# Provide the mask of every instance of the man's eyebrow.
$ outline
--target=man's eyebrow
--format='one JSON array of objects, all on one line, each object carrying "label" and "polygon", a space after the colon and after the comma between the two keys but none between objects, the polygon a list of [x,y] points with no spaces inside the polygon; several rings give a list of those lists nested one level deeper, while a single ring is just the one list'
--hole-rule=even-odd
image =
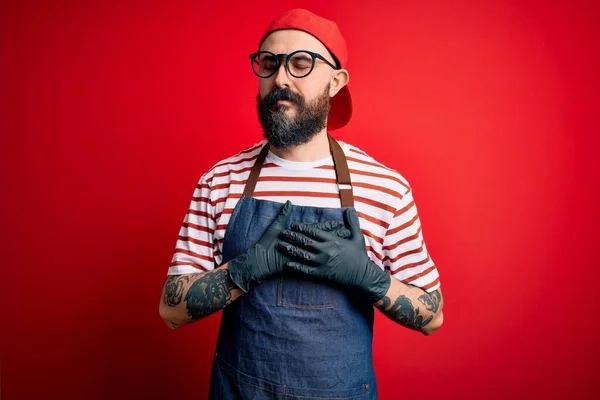
[{"label": "man's eyebrow", "polygon": [[298,53],[300,54],[296,54],[295,53],[294,58],[300,58],[311,59],[311,57],[306,53]]}]

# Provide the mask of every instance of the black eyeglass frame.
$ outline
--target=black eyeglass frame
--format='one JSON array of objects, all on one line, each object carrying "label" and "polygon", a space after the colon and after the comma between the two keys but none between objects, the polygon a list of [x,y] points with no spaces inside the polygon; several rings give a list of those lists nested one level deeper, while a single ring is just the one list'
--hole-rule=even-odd
[{"label": "black eyeglass frame", "polygon": [[[285,68],[290,74],[292,76],[299,79],[306,77],[312,73],[316,63],[315,61],[317,58],[323,61],[335,70],[341,69],[335,65],[330,62],[320,54],[306,50],[297,50],[288,54],[283,53],[277,54],[267,51],[260,51],[249,55],[250,60],[252,69],[255,75],[259,77],[264,79],[268,78],[272,76],[279,70],[281,63],[280,59],[285,57]],[[312,58],[312,63],[311,68],[306,74],[301,76],[297,76],[292,73],[289,68],[289,61],[296,53],[305,53],[309,54]],[[254,68],[255,61],[256,57],[261,54],[268,54],[272,55],[275,59],[275,66],[272,73],[266,76],[262,76],[257,73]]]}]

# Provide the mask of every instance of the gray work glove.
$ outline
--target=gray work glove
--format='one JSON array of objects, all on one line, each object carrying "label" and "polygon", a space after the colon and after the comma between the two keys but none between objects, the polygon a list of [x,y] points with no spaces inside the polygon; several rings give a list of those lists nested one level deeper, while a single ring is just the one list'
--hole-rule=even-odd
[{"label": "gray work glove", "polygon": [[349,239],[341,238],[319,229],[302,223],[292,223],[291,229],[282,231],[283,242],[278,245],[295,260],[289,262],[286,266],[294,271],[320,279],[332,281],[357,290],[365,295],[368,299],[374,303],[381,299],[388,291],[392,278],[384,271],[370,260],[366,251],[365,243],[356,214],[352,213],[347,208],[344,212],[344,219],[352,234]]}]

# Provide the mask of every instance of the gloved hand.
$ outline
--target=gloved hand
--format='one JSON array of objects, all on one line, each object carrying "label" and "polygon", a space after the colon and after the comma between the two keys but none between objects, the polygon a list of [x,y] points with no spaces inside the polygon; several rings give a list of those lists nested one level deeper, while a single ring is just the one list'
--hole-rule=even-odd
[{"label": "gloved hand", "polygon": [[[293,259],[291,257],[277,249],[279,243],[281,243],[280,233],[284,228],[292,212],[292,203],[288,200],[283,206],[274,220],[256,244],[243,253],[228,262],[228,268],[230,277],[237,286],[246,293],[259,283],[264,279],[283,273],[285,264]],[[322,223],[307,224],[307,226],[329,232],[336,238],[346,238],[350,237],[350,231],[344,228],[344,221],[327,221]]]},{"label": "gloved hand", "polygon": [[347,208],[344,212],[344,219],[351,233],[350,239],[344,239],[302,223],[293,223],[290,230],[283,230],[281,235],[285,239],[279,246],[284,249],[286,253],[294,257],[295,261],[291,261],[285,266],[297,272],[318,278],[335,282],[357,290],[365,295],[368,299],[374,303],[381,299],[388,291],[391,281],[391,277],[369,259],[357,216]]}]

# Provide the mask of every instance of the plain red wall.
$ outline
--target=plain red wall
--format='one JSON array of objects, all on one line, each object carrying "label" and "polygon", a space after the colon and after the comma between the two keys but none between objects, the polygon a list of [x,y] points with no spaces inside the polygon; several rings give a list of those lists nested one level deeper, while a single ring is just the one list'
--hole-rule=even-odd
[{"label": "plain red wall", "polygon": [[439,269],[446,299],[444,328],[427,338],[376,315],[374,358],[382,399],[419,398],[598,398],[599,329],[597,284],[599,277],[599,135],[600,7],[598,1],[433,1],[303,2],[101,1],[3,1],[0,10],[0,63],[2,215],[2,298],[1,377],[3,399],[45,398],[77,399],[206,397],[220,314],[172,332],[158,316],[159,295],[181,224],[199,177],[214,163],[262,139],[254,105],[257,84],[247,57],[269,20],[287,8],[302,6],[337,21],[347,39],[355,113],[350,125],[333,136],[358,146],[405,176],[412,184],[430,252]]}]

